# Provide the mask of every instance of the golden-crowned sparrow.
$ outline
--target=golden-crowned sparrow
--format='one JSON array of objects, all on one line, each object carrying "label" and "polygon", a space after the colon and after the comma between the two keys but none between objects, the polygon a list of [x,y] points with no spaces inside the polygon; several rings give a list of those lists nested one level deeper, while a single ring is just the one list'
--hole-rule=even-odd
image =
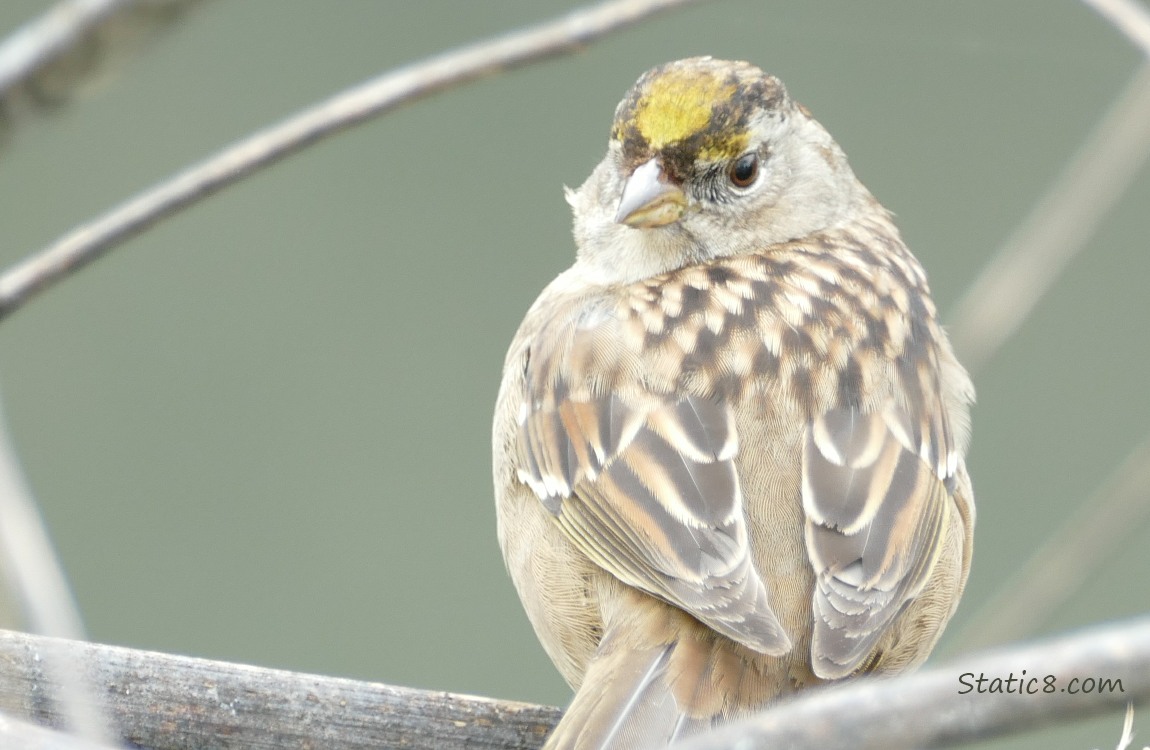
[{"label": "golden-crowned sparrow", "polygon": [[694,57],[644,73],[617,108],[606,157],[568,201],[573,208],[577,261],[546,288],[527,314],[508,352],[492,433],[499,539],[510,574],[544,648],[577,693],[548,747],[657,747],[721,721],[755,710],[792,691],[865,672],[894,674],[924,661],[954,610],[968,573],[975,509],[965,462],[973,388],[940,327],[924,274],[884,209],[854,175],[838,145],[776,79],[747,63]]}]

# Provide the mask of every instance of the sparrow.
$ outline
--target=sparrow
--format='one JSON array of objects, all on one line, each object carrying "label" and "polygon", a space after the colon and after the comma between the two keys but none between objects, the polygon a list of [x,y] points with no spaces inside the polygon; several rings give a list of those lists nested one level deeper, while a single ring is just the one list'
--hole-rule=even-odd
[{"label": "sparrow", "polygon": [[606,155],[579,189],[566,194],[574,215],[575,263],[545,288],[522,321],[507,354],[493,425],[493,464],[499,543],[512,580],[542,646],[576,694],[546,748],[655,748],[771,705],[801,690],[865,674],[891,675],[913,668],[926,659],[958,603],[971,563],[975,508],[966,462],[974,390],[939,321],[924,272],[901,238],[890,214],[856,178],[838,144],[778,80],[748,63],[699,57],[664,64],[643,74],[616,108]]}]

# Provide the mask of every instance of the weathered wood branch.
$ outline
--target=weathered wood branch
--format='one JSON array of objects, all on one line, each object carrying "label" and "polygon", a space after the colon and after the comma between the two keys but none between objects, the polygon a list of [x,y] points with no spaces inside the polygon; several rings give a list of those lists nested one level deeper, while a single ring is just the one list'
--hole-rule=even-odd
[{"label": "weathered wood branch", "polygon": [[[44,652],[73,660],[96,687],[122,737],[135,745],[156,750],[203,748],[537,748],[560,715],[555,708],[290,672],[0,631],[0,713],[52,727],[62,725],[56,686],[43,667]],[[690,740],[684,748],[890,748],[953,745],[1092,715],[1128,704],[1150,703],[1150,616],[1034,644],[989,652],[894,680],[859,682],[839,689],[816,692],[747,721]],[[93,745],[16,745],[0,720],[0,745],[7,747],[62,747],[89,750]],[[986,677],[980,692],[978,677]]]},{"label": "weathered wood branch", "polygon": [[[283,671],[131,649],[41,637],[0,630],[0,711],[10,716],[57,728],[64,720],[57,699],[58,687],[44,671],[42,653],[49,649],[56,658],[70,658],[89,676],[88,683],[99,687],[112,724],[126,741],[155,750],[201,750],[205,748],[492,748],[538,748],[560,714],[556,708]],[[2,736],[0,746],[10,747]]]},{"label": "weathered wood branch", "polygon": [[684,743],[683,750],[814,748],[822,750],[895,750],[899,748],[947,747],[1088,717],[1125,706],[1150,702],[1150,615],[1057,638],[984,652],[892,680],[862,680],[837,689],[818,692]]},{"label": "weathered wood branch", "polygon": [[0,715],[0,745],[6,750],[117,750],[114,746],[83,739],[75,736]]}]

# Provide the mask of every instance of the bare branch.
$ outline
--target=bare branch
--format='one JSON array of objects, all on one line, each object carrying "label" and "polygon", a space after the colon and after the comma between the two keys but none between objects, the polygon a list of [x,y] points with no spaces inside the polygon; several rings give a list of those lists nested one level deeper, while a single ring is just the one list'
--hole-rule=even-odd
[{"label": "bare branch", "polygon": [[161,32],[170,28],[192,6],[204,0],[61,0],[39,17],[24,25],[0,44],[0,136],[11,117],[30,105],[35,108],[58,105],[75,92],[96,81],[102,82]]},{"label": "bare branch", "polygon": [[1127,750],[1133,740],[1133,704],[1129,702],[1124,720],[1122,732],[1116,747],[1119,750]]},{"label": "bare branch", "polygon": [[130,4],[134,0],[61,0],[41,16],[23,26],[7,38],[0,47],[0,97],[16,84],[25,80],[47,62],[72,46],[109,15]]},{"label": "bare branch", "polygon": [[12,446],[4,420],[0,415],[0,569],[13,594],[18,600],[17,606],[31,630],[41,634],[64,638],[84,639],[84,628],[64,573],[57,558]]},{"label": "bare branch", "polygon": [[1142,527],[1150,517],[1150,442],[1149,435],[1122,462],[1097,492],[1090,497],[1061,526],[992,597],[982,604],[955,643],[954,648],[964,650],[1022,638],[1028,635],[1036,623],[1044,622],[1081,589],[1087,581],[1096,580],[1098,569],[1112,558],[1115,550],[1122,549],[1123,541]]},{"label": "bare branch", "polygon": [[[1022,323],[1073,257],[1082,250],[1110,209],[1122,196],[1150,156],[1150,10],[1135,0],[1083,0],[1140,49],[1148,60],[1098,125],[1073,162],[963,297],[953,317],[955,342],[969,368],[976,371]],[[1118,467],[1107,482],[980,609],[951,648],[964,649],[1023,637],[1064,603],[1119,549],[1122,538],[1142,526],[1150,510],[1145,498],[1150,494],[1150,437]]]},{"label": "bare branch", "polygon": [[[9,440],[6,427],[0,418],[0,567],[11,591],[15,593],[21,610],[34,631],[47,635],[72,638],[84,638],[82,621],[66,579]],[[51,648],[43,650],[43,666],[60,686],[59,697],[70,727],[80,735],[94,741],[106,741],[109,734],[103,718],[100,702],[92,699],[93,691],[71,661]]]},{"label": "bare branch", "polygon": [[337,747],[346,749],[391,747],[424,748],[537,748],[559,717],[558,709],[512,702],[325,677],[0,631],[0,709],[9,715],[54,727],[62,720],[53,697],[58,689],[51,675],[44,674],[38,656],[48,647],[74,661],[92,683],[104,687],[104,698],[126,741],[155,750],[204,748]]},{"label": "bare branch", "polygon": [[1125,192],[1150,156],[1150,64],[1145,64],[1095,128],[1090,137],[1056,182],[967,291],[951,315],[952,337],[961,359],[970,371],[977,372],[1011,336],[1073,258],[1084,248],[1102,221]]},{"label": "bare branch", "polygon": [[0,746],[8,750],[113,750],[113,746],[106,744],[98,744],[28,723],[15,720],[0,713]]},{"label": "bare branch", "polygon": [[1127,36],[1132,43],[1139,47],[1143,54],[1150,60],[1150,12],[1145,5],[1135,0],[1082,0],[1085,4],[1101,15],[1120,31]]},{"label": "bare branch", "polygon": [[444,53],[365,82],[256,133],[142,193],[92,221],[78,227],[0,276],[0,317],[6,316],[24,303],[32,294],[59,280],[167,216],[319,140],[418,99],[476,79],[545,58],[574,52],[600,37],[668,9],[686,4],[693,0],[611,0],[538,25]]},{"label": "bare branch", "polygon": [[[1150,700],[1150,616],[1025,647],[991,652],[893,680],[862,680],[839,689],[823,691],[695,738],[682,745],[683,750],[730,748],[840,748],[853,750],[938,747],[978,740],[1089,716]],[[977,692],[978,676],[1006,679],[1015,676],[1014,692]],[[1121,681],[1121,690],[1085,692],[1087,679]],[[1053,691],[1045,692],[1047,674],[1053,677]],[[1038,692],[1027,695],[1027,684]],[[1018,683],[1026,669],[1025,681]]]},{"label": "bare branch", "polygon": [[1103,117],[1071,163],[966,292],[951,316],[953,341],[967,368],[976,373],[1018,328],[1072,259],[1083,249],[1103,219],[1123,195],[1150,156],[1150,12],[1136,0],[1082,0],[1129,38],[1148,57],[1145,65]]},{"label": "bare branch", "polygon": [[[276,747],[537,748],[560,716],[554,708],[295,673],[0,631],[0,708],[15,717],[56,727],[61,719],[52,697],[58,688],[35,657],[46,648],[53,648],[79,665],[93,684],[105,686],[106,700],[127,741],[156,750]],[[889,680],[861,680],[841,688],[810,693],[754,718],[693,739],[684,748],[772,747],[863,748],[923,747],[974,740],[1082,717],[1150,700],[1150,616],[1033,645],[991,652],[915,674]],[[994,678],[1022,677],[1024,669],[1033,683],[1014,682],[1012,692],[961,692],[981,677]],[[1109,680],[1114,689],[1087,691],[1086,679]],[[1054,680],[1052,691],[1046,692],[1046,674]]]}]

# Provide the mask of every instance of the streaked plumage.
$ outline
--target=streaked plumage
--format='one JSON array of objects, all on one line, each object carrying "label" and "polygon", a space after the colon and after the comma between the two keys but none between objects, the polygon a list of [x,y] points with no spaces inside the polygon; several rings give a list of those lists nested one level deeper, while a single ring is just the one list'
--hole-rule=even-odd
[{"label": "streaked plumage", "polygon": [[494,425],[494,471],[501,546],[512,577],[543,646],[578,694],[548,747],[655,747],[727,718],[752,711],[793,690],[863,672],[897,673],[925,659],[958,601],[969,567],[974,502],[964,463],[973,389],[940,328],[922,269],[902,242],[887,212],[856,179],[839,148],[778,81],[747,64],[694,57],[647,72],[619,105],[607,156],[570,200],[574,212],[578,262],[546,288],[528,313],[508,352]]}]

